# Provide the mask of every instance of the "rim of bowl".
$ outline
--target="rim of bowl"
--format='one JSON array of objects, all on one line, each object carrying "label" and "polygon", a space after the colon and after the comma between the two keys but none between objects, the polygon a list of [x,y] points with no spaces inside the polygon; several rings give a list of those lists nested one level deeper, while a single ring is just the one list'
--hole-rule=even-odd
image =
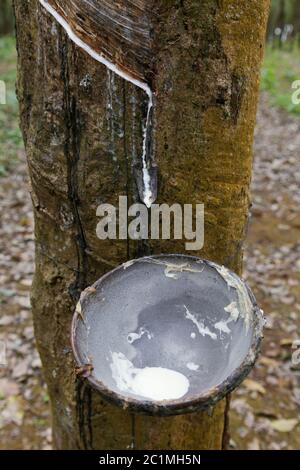
[{"label": "rim of bowl", "polygon": [[[240,385],[254,366],[260,351],[260,346],[263,335],[264,317],[262,311],[258,306],[255,298],[251,290],[245,281],[232,271],[227,268],[229,274],[233,275],[243,283],[246,288],[252,304],[252,338],[250,347],[246,356],[239,366],[235,368],[231,374],[223,381],[210,388],[206,391],[188,398],[184,399],[157,401],[153,401],[146,399],[136,399],[130,396],[126,396],[116,392],[107,387],[104,383],[97,379],[92,374],[85,378],[91,386],[110,402],[130,411],[138,412],[151,415],[164,416],[182,414],[197,411],[204,410],[213,406]],[[192,261],[200,261],[209,266],[214,268],[223,266],[214,262],[191,255],[177,254],[161,254],[159,255],[147,256],[131,260],[133,264],[144,261],[148,259],[173,258],[189,259]],[[78,367],[84,367],[86,364],[82,360],[76,339],[76,334],[78,322],[82,322],[80,315],[76,309],[72,320],[71,333],[71,344],[76,363]],[[124,263],[100,277],[92,286],[97,289],[106,279],[113,275],[118,271],[124,268]]]}]

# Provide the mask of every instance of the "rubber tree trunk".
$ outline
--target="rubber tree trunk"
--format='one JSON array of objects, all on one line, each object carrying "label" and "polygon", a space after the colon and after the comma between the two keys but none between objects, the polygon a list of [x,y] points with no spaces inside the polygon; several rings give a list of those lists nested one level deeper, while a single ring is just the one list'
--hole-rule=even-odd
[{"label": "rubber tree trunk", "polygon": [[0,0],[0,36],[8,34],[13,32],[14,28],[14,18],[12,6],[12,1],[10,0]]},{"label": "rubber tree trunk", "polygon": [[[165,418],[134,416],[103,401],[100,396],[76,378],[70,344],[70,326],[75,306],[81,291],[110,269],[130,258],[150,253],[185,252],[184,241],[160,241],[146,243],[129,241],[100,241],[96,236],[96,207],[103,202],[117,205],[119,195],[127,195],[133,201],[139,199],[132,172],[132,156],[141,148],[139,111],[144,99],[136,87],[113,74],[72,43],[58,24],[35,0],[15,2],[19,64],[18,93],[31,182],[31,192],[35,215],[36,269],[32,294],[32,302],[37,346],[41,355],[52,404],[54,444],[58,449],[114,449],[134,447],[140,449],[221,449],[225,441],[228,407],[225,400],[208,412]],[[240,273],[242,268],[242,248],[248,216],[253,140],[260,70],[269,2],[265,0],[250,0],[244,3],[237,0],[179,0],[155,2],[158,12],[157,34],[159,46],[156,59],[156,94],[157,100],[155,133],[156,161],[159,167],[158,202],[171,203],[205,203],[205,247],[198,255],[222,263]]]}]

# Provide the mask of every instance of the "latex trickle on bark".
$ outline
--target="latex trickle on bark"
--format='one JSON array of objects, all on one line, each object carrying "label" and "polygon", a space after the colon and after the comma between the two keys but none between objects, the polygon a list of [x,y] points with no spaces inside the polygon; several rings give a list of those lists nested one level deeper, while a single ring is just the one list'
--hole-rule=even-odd
[{"label": "latex trickle on bark", "polygon": [[150,149],[149,141],[152,137],[153,117],[153,92],[148,78],[151,74],[150,66],[153,62],[150,32],[151,17],[152,13],[147,0],[140,0],[138,4],[124,0],[116,2],[104,2],[97,0],[73,0],[66,2],[62,0],[39,0],[41,5],[47,10],[64,29],[72,41],[97,61],[103,64],[112,72],[142,90],[147,95],[147,109],[142,127],[143,131],[142,139],[141,160],[139,164],[136,181],[140,197],[143,203],[148,207],[155,201],[157,188],[155,167]]}]

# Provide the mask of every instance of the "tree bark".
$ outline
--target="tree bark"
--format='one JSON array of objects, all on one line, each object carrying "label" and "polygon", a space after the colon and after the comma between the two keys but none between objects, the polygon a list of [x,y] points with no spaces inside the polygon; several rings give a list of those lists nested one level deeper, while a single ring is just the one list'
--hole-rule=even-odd
[{"label": "tree bark", "polygon": [[[82,290],[111,268],[130,258],[150,253],[171,252],[184,252],[184,241],[158,241],[140,242],[117,240],[100,241],[96,236],[96,207],[102,202],[117,205],[119,195],[127,195],[132,202],[139,198],[132,170],[135,156],[141,148],[141,109],[144,104],[143,93],[134,86],[110,72],[71,42],[56,21],[34,0],[15,2],[19,64],[18,91],[22,126],[31,181],[31,192],[35,215],[36,269],[32,294],[32,302],[37,346],[41,355],[52,404],[54,444],[57,449],[124,449],[132,447],[139,449],[222,449],[227,431],[227,403],[223,400],[211,411],[167,418],[157,418],[134,415],[108,404],[96,393],[76,378],[70,344],[70,326],[76,303]],[[205,203],[205,247],[198,255],[224,264],[240,274],[242,267],[242,248],[248,216],[253,140],[260,70],[269,2],[265,0],[250,0],[244,3],[237,0],[154,1],[157,13],[155,72],[156,107],[154,136],[156,161],[159,169],[158,203]]]}]

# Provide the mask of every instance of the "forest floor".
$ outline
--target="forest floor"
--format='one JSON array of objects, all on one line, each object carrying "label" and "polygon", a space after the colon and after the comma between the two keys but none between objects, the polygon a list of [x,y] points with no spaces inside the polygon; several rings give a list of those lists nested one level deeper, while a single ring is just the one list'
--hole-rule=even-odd
[{"label": "forest floor", "polygon": [[254,149],[254,172],[252,184],[252,215],[245,247],[244,275],[253,290],[259,304],[264,311],[267,321],[261,356],[252,374],[233,395],[231,405],[231,447],[239,449],[298,449],[300,441],[300,367],[292,364],[293,342],[300,339],[300,177],[299,153],[300,145],[300,118],[289,114],[282,110],[270,106],[267,95],[263,94],[260,99]]},{"label": "forest floor", "polygon": [[[251,375],[232,396],[230,417],[231,423],[231,449],[295,449],[299,447],[300,437],[300,367],[292,364],[293,342],[300,339],[300,216],[299,212],[300,196],[299,188],[300,182],[299,156],[300,142],[300,117],[270,105],[268,95],[262,94],[260,101],[254,151],[255,155],[254,174],[252,189],[253,204],[251,221],[245,249],[245,275],[268,319],[260,360]],[[0,160],[0,238],[1,242],[0,265],[0,341],[6,342],[7,356],[7,367],[0,369],[0,449],[51,449],[51,438],[48,394],[42,378],[40,361],[35,348],[29,296],[34,268],[34,246],[33,223],[24,152],[21,148],[16,114],[13,110],[4,136],[0,136],[1,151]],[[6,63],[5,73],[13,75],[14,63]],[[11,158],[12,146],[17,150]],[[8,147],[3,146],[5,142],[9,142]],[[0,113],[0,121],[5,118]]]}]

